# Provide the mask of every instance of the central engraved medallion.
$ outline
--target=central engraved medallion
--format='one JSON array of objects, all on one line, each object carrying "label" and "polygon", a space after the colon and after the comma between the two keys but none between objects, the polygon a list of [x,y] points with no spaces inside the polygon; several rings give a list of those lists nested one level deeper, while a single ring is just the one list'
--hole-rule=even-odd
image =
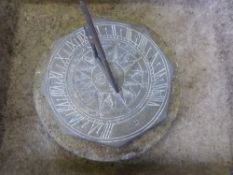
[{"label": "central engraved medallion", "polygon": [[120,91],[118,94],[109,83],[106,76],[93,55],[92,49],[85,34],[84,28],[81,28],[62,38],[56,45],[51,55],[47,73],[45,78],[46,84],[47,99],[54,113],[54,115],[60,122],[72,135],[81,137],[88,140],[113,146],[120,146],[141,134],[165,118],[169,99],[172,68],[170,64],[153,40],[145,33],[127,24],[109,21],[103,21],[101,22],[96,22],[95,25],[101,43],[106,54],[106,58]]}]

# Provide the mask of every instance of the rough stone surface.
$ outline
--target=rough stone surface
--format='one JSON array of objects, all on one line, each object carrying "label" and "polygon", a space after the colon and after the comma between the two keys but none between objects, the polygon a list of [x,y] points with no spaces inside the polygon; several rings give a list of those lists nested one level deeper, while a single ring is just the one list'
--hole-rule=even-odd
[{"label": "rough stone surface", "polygon": [[147,24],[151,28],[166,42],[169,49],[174,53],[179,65],[181,84],[181,103],[178,118],[166,136],[159,143],[138,159],[130,162],[108,163],[99,163],[82,160],[59,147],[47,134],[35,112],[32,94],[33,89],[31,81],[40,58],[47,52],[55,39],[77,27],[80,23],[80,15],[76,1],[51,0],[47,1],[8,1],[2,0],[0,4],[1,8],[0,15],[1,23],[0,27],[1,35],[1,66],[1,97],[0,108],[2,116],[1,128],[0,137],[2,141],[0,152],[0,174],[110,174],[218,174],[229,174],[231,169],[232,153],[232,109],[233,61],[232,57],[233,35],[232,30],[233,2],[229,0],[208,0],[204,1],[194,0],[158,0],[134,1],[128,0],[116,1],[116,5],[108,0],[91,2],[91,8],[93,13],[98,16],[111,16],[112,12],[120,18],[126,18]]}]

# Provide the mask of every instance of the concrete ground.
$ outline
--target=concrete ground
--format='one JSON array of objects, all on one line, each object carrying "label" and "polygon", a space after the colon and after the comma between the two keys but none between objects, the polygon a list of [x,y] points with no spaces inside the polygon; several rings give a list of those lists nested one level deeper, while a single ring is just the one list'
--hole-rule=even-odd
[{"label": "concrete ground", "polygon": [[34,108],[32,89],[32,82],[36,67],[41,57],[47,54],[54,40],[77,27],[81,22],[79,8],[76,1],[55,0],[39,1],[34,0],[12,1],[1,0],[0,5],[0,33],[0,124],[0,175],[53,174],[115,174],[138,174],[142,175],[151,174],[230,174],[232,166],[232,143],[233,121],[232,116],[233,96],[233,0],[207,0],[203,1],[195,0],[147,0],[89,1],[92,13],[98,16],[115,16],[146,24],[164,40],[176,59],[179,66],[181,86],[181,103],[177,119],[168,133],[159,144],[155,146],[138,159],[127,162],[111,163],[101,163],[84,160],[72,155],[57,145],[50,137],[41,124]]}]

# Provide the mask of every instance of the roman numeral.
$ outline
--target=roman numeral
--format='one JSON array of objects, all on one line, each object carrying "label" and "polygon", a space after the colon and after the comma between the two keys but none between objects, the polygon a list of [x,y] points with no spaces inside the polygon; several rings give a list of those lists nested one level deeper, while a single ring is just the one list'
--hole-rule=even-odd
[{"label": "roman numeral", "polygon": [[131,41],[132,33],[132,31],[128,28],[126,28],[126,39],[130,41]]},{"label": "roman numeral", "polygon": [[165,96],[168,86],[168,84],[166,83],[156,84],[156,83],[152,85],[151,93],[151,97],[149,99],[148,105],[151,106],[160,106],[160,102],[161,103],[165,100]]},{"label": "roman numeral", "polygon": [[116,26],[114,25],[112,25],[112,35],[115,36],[117,35],[116,30]]},{"label": "roman numeral", "polygon": [[158,106],[159,108],[160,104],[161,103],[164,101],[165,97],[163,96],[157,96],[152,98],[151,98],[149,102],[148,101],[148,106]]},{"label": "roman numeral", "polygon": [[153,75],[155,79],[161,78],[162,76],[166,75],[166,68],[163,68],[161,69],[157,72],[153,74],[155,75]]},{"label": "roman numeral", "polygon": [[102,123],[95,121],[94,121],[91,126],[90,130],[88,131],[88,135],[90,135],[95,132],[98,136],[100,131],[104,125]]},{"label": "roman numeral", "polygon": [[[68,65],[70,60],[69,55],[71,53],[65,53],[64,55],[64,49],[65,51],[64,47],[62,51],[59,52],[61,53],[56,54],[54,57],[54,59],[56,59],[60,61],[61,61],[61,63],[64,67],[67,66]],[[66,68],[62,68],[64,69]]]},{"label": "roman numeral", "polygon": [[71,118],[68,122],[68,124],[72,126],[72,127],[83,120],[85,117],[77,115],[75,117]]},{"label": "roman numeral", "polygon": [[141,49],[144,53],[147,43],[147,39],[145,37],[141,36],[141,39],[138,45],[139,49]]},{"label": "roman numeral", "polygon": [[114,125],[112,123],[108,123],[104,125],[105,127],[104,131],[103,132],[101,137],[105,139],[109,138]]},{"label": "roman numeral", "polygon": [[64,98],[62,99],[58,102],[55,104],[56,108],[57,111],[60,112],[67,112],[72,110],[71,104],[70,103],[67,98]]},{"label": "roman numeral", "polygon": [[148,104],[148,106],[160,106],[161,104],[159,103],[162,103],[165,99],[165,95],[157,94],[153,94],[152,92],[152,97],[150,97]]},{"label": "roman numeral", "polygon": [[[97,120],[95,120],[92,122],[88,120],[86,120],[82,122],[81,129],[88,130],[87,134],[90,135],[98,136],[103,139],[108,139],[110,137],[112,129],[113,129],[114,125],[115,124],[109,123],[104,123],[100,122]],[[81,121],[81,120],[85,120],[84,119],[84,117],[80,117],[78,118],[74,118],[69,121],[69,124],[74,125],[75,125]]]},{"label": "roman numeral", "polygon": [[79,42],[78,38],[74,37],[69,40],[65,41],[65,45],[70,48],[71,52],[72,51],[78,46],[80,46],[80,42]]},{"label": "roman numeral", "polygon": [[152,89],[153,91],[166,90],[168,86],[168,84],[167,83],[163,83],[159,84],[155,83],[152,85]]},{"label": "roman numeral", "polygon": [[49,74],[49,79],[63,79],[63,74],[53,71],[50,71]]},{"label": "roman numeral", "polygon": [[61,97],[65,96],[65,85],[55,85],[57,86],[53,86],[49,88],[49,92],[52,97]]},{"label": "roman numeral", "polygon": [[107,27],[104,27],[105,32],[106,36],[107,38],[108,36],[108,31]]},{"label": "roman numeral", "polygon": [[145,58],[147,58],[149,54],[152,49],[153,48],[149,47],[145,55],[146,55]]},{"label": "roman numeral", "polygon": [[83,44],[83,46],[87,43],[87,39],[86,36],[85,31],[81,31],[83,32],[79,32],[77,36],[82,46]]},{"label": "roman numeral", "polygon": [[74,110],[70,108],[71,109],[67,111],[63,111],[66,113],[62,114],[66,117],[70,116],[76,113],[76,111],[74,111]]},{"label": "roman numeral", "polygon": [[156,60],[158,56],[159,52],[156,52],[152,58],[148,60],[151,62],[151,66],[153,66],[153,65]]}]

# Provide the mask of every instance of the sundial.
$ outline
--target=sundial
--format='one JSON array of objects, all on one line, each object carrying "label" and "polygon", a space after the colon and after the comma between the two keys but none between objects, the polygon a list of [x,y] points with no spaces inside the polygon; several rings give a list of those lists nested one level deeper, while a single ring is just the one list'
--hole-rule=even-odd
[{"label": "sundial", "polygon": [[70,135],[99,144],[108,145],[114,147],[119,147],[128,143],[137,137],[142,135],[148,130],[159,125],[166,118],[171,88],[171,83],[173,71],[172,66],[155,42],[144,28],[139,28],[125,23],[106,20],[93,21],[90,15],[85,1],[81,0],[80,5],[85,21],[84,27],[78,29],[60,39],[55,45],[50,55],[44,80],[44,89],[47,102],[53,113],[53,116],[66,131]]}]

